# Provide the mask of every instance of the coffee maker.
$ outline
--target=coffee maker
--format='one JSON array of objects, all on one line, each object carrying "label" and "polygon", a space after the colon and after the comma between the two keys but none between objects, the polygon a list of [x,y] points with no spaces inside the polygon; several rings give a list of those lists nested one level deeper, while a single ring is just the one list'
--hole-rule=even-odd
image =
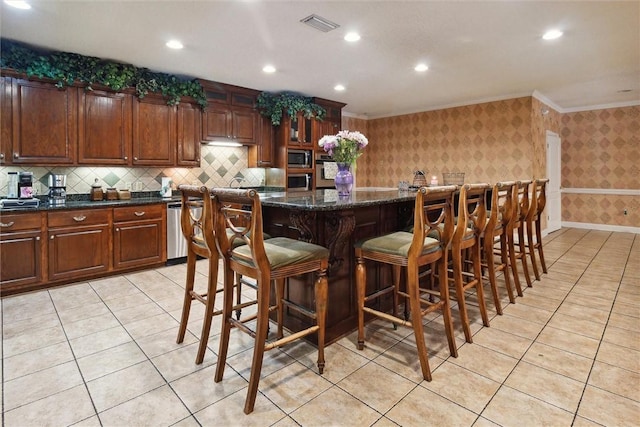
[{"label": "coffee maker", "polygon": [[49,204],[56,205],[64,204],[66,201],[66,182],[67,176],[63,174],[55,174],[51,173],[48,178],[48,184],[49,190],[48,192]]},{"label": "coffee maker", "polygon": [[33,192],[33,172],[19,172],[18,177],[18,197],[21,199],[29,199],[33,198],[34,193]]}]

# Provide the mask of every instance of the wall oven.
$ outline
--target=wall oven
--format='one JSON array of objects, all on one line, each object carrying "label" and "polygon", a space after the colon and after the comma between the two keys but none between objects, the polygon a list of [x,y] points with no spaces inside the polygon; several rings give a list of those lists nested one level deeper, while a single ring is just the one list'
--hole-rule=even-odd
[{"label": "wall oven", "polygon": [[313,154],[311,150],[304,150],[288,149],[287,154],[288,168],[301,168],[312,169],[312,154]]},{"label": "wall oven", "polygon": [[325,168],[325,162],[335,165],[331,156],[327,155],[319,155],[316,157],[315,168],[315,185],[316,189],[331,189],[335,188],[334,180],[334,176],[327,172]]},{"label": "wall oven", "polygon": [[308,173],[301,174],[289,174],[287,177],[287,191],[291,192],[304,191],[308,191],[312,189],[312,174]]}]

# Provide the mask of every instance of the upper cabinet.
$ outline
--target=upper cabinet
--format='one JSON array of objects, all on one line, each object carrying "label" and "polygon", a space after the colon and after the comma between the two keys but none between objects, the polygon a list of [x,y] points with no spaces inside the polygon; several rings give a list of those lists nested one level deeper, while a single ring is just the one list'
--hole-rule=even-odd
[{"label": "upper cabinet", "polygon": [[205,89],[208,100],[208,106],[203,114],[202,137],[203,141],[223,141],[236,142],[246,145],[259,144],[259,114],[254,108],[256,98],[259,92],[249,89],[202,80],[200,82]]},{"label": "upper cabinet", "polygon": [[82,91],[80,98],[79,129],[78,136],[78,164],[117,165],[130,165],[132,138],[132,94],[118,93],[96,90],[92,91]]},{"label": "upper cabinet", "polygon": [[347,104],[318,98],[313,99],[317,104],[322,106],[326,110],[326,114],[323,120],[321,121],[314,120],[313,124],[314,128],[313,135],[314,133],[313,143],[316,150],[317,151],[325,152],[318,144],[320,138],[326,135],[334,135],[341,130],[342,113],[341,110]]},{"label": "upper cabinet", "polygon": [[200,166],[200,160],[201,135],[202,123],[202,111],[197,104],[182,102],[177,105],[177,136],[178,140],[177,153],[177,166]]},{"label": "upper cabinet", "polygon": [[176,155],[177,145],[176,106],[168,106],[162,97],[147,96],[141,99],[134,100],[133,111],[133,165],[170,166],[174,164]]},{"label": "upper cabinet", "polygon": [[52,84],[20,79],[12,79],[11,99],[12,107],[11,118],[12,127],[11,144],[11,163],[20,164],[70,165],[74,163],[77,144],[78,102],[78,89],[74,87],[58,88]]}]

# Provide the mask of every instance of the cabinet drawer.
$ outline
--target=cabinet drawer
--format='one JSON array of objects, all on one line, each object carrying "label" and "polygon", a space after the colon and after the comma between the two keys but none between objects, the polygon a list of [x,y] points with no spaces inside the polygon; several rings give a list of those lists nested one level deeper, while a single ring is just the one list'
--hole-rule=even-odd
[{"label": "cabinet drawer", "polygon": [[22,230],[39,230],[41,225],[41,213],[17,213],[15,214],[6,214],[0,215],[0,232],[10,232]]},{"label": "cabinet drawer", "polygon": [[84,210],[78,210],[54,212],[48,212],[48,226],[51,227],[79,226],[99,224],[108,224],[110,209],[88,209]]},{"label": "cabinet drawer", "polygon": [[156,204],[154,205],[146,205],[114,208],[114,222],[130,221],[137,220],[159,219],[162,218],[162,213],[166,208],[166,204]]}]

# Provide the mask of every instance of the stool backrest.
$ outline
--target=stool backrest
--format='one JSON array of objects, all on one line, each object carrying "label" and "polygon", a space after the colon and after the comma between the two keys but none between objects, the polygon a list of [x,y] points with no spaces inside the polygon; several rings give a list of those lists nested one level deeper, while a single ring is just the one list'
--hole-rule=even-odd
[{"label": "stool backrest", "polygon": [[232,249],[242,244],[246,244],[251,249],[252,259],[245,260],[254,265],[258,270],[264,272],[270,269],[264,246],[262,212],[261,202],[258,193],[253,189],[211,188],[211,192],[215,214],[215,223],[216,243],[220,252],[225,259],[229,259]]},{"label": "stool backrest", "polygon": [[516,218],[517,222],[525,221],[530,209],[529,187],[532,181],[530,180],[523,180],[521,181],[517,181],[517,208],[518,210]]},{"label": "stool backrest", "polygon": [[422,187],[417,191],[414,209],[414,226],[413,239],[408,254],[409,257],[418,257],[423,251],[424,243],[426,237],[437,235],[445,249],[451,241],[453,235],[454,227],[453,221],[454,217],[454,196],[457,186],[451,185],[452,186],[428,187]]},{"label": "stool backrest", "polygon": [[487,215],[486,210],[486,198],[490,185],[486,183],[480,183],[478,184],[464,184],[460,189],[460,194],[458,204],[458,217],[453,239],[458,241],[462,240],[468,228],[472,228],[475,234],[478,238],[485,228]]},{"label": "stool backrest", "polygon": [[546,205],[546,186],[550,180],[547,178],[544,179],[538,179],[535,181],[536,185],[536,192],[535,196],[537,200],[537,214],[540,215],[544,209]]},{"label": "stool backrest", "polygon": [[505,181],[496,183],[494,194],[496,199],[492,201],[492,215],[500,213],[502,220],[502,225],[504,229],[506,229],[514,224],[514,219],[518,214],[517,203],[514,202],[517,200],[517,183],[514,181]]},{"label": "stool backrest", "polygon": [[537,181],[533,180],[530,185],[530,194],[528,191],[529,199],[529,207],[528,211],[526,215],[526,221],[529,222],[533,221],[536,216],[537,218],[538,212]]},{"label": "stool backrest", "polygon": [[[215,246],[215,240],[213,232],[213,213],[211,207],[211,202],[208,189],[204,186],[181,185],[177,188],[181,193],[182,202],[181,217],[181,226],[183,234],[187,241],[188,249],[194,251],[199,255],[204,256],[209,256],[216,251]],[[202,252],[206,250],[208,254]]]}]

